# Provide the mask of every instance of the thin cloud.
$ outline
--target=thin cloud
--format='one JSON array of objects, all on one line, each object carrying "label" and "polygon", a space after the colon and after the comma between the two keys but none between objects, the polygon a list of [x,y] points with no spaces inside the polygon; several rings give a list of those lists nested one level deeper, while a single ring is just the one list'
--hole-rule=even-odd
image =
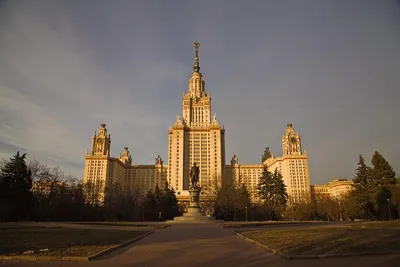
[{"label": "thin cloud", "polygon": [[92,135],[102,123],[106,123],[112,138],[111,154],[117,156],[125,146],[130,146],[135,164],[152,164],[159,153],[167,163],[168,127],[181,112],[181,98],[192,70],[193,49],[192,41],[200,40],[200,66],[212,97],[212,111],[226,128],[226,152],[227,162],[235,153],[242,163],[258,163],[265,146],[269,145],[276,156],[281,154],[281,138],[287,123],[292,123],[302,137],[303,147],[308,151],[312,183],[321,183],[337,177],[352,177],[360,152],[367,158],[378,149],[399,172],[400,166],[395,160],[400,157],[400,146],[396,141],[400,126],[395,123],[399,109],[397,105],[399,77],[397,71],[400,67],[400,44],[398,2],[354,1],[309,1],[299,4],[283,0],[275,3],[262,1],[250,5],[232,1],[206,1],[200,7],[196,1],[183,1],[179,4],[147,1],[117,2],[100,1],[95,5],[80,1],[4,1],[0,8],[0,158],[8,158],[18,150],[27,151],[30,158],[35,158],[51,165],[58,165],[78,177],[82,176],[85,150],[90,148]]}]

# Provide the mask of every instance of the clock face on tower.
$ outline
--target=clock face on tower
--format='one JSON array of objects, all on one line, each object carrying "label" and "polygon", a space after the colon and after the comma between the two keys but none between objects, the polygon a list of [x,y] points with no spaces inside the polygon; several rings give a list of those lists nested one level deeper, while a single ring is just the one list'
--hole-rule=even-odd
[{"label": "clock face on tower", "polygon": [[102,138],[98,138],[97,141],[98,143],[102,143]]},{"label": "clock face on tower", "polygon": [[294,145],[297,141],[295,137],[291,137],[290,141],[291,141]]}]

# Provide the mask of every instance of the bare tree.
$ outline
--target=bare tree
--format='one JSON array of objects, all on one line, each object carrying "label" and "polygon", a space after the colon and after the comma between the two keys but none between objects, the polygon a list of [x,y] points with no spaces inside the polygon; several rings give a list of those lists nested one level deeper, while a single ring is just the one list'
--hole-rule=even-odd
[{"label": "bare tree", "polygon": [[202,188],[202,208],[204,213],[208,215],[211,215],[214,211],[217,201],[218,195],[221,189],[221,186],[219,182],[222,178],[220,176],[216,176],[214,175],[209,186],[205,188]]},{"label": "bare tree", "polygon": [[90,206],[95,207],[101,206],[104,202],[104,193],[105,193],[103,189],[104,187],[104,182],[101,180],[90,180],[83,184],[83,190],[85,198],[85,203]]}]

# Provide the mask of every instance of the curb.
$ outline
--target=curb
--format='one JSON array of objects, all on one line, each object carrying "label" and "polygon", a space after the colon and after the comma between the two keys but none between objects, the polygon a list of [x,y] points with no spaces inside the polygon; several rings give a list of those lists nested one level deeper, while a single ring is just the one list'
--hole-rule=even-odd
[{"label": "curb", "polygon": [[114,251],[120,248],[133,243],[155,232],[154,230],[147,232],[135,238],[123,243],[101,251],[93,255],[89,256],[64,256],[66,257],[58,256],[31,256],[26,255],[8,256],[0,256],[0,260],[15,260],[38,261],[90,261],[98,258]]},{"label": "curb", "polygon": [[354,257],[377,256],[391,255],[396,254],[400,254],[400,250],[384,251],[371,252],[355,253],[334,254],[312,255],[291,255],[287,254],[275,249],[272,249],[265,245],[259,242],[245,236],[240,233],[233,231],[235,234],[241,237],[249,242],[254,243],[259,246],[271,252],[276,255],[280,256],[285,259],[288,260],[297,260],[316,259],[339,258]]},{"label": "curb", "polygon": [[90,261],[105,255],[106,254],[110,253],[124,246],[128,245],[137,241],[155,232],[156,231],[152,230],[140,236],[126,242],[115,246],[104,250],[98,253],[87,257],[87,260]]},{"label": "curb", "polygon": [[270,248],[265,245],[261,244],[261,243],[254,240],[245,236],[240,233],[233,230],[231,231],[233,232],[237,235],[249,242],[254,243],[259,246],[271,252],[276,255],[280,256],[286,259],[289,259],[287,255],[279,251],[280,250],[272,249]]}]

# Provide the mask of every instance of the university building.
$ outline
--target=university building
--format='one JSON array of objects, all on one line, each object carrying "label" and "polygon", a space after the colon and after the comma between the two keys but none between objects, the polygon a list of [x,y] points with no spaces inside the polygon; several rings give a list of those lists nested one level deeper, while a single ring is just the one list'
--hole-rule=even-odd
[{"label": "university building", "polygon": [[311,185],[311,190],[312,200],[317,201],[327,199],[339,200],[345,197],[353,190],[354,190],[354,182],[346,179],[336,179],[331,181],[324,185]]},{"label": "university building", "polygon": [[281,171],[288,193],[290,202],[310,201],[311,197],[307,153],[302,150],[300,137],[299,133],[294,131],[292,124],[288,124],[282,139],[282,156],[276,157],[266,148],[261,162],[257,164],[244,165],[239,163],[239,158],[235,154],[228,165],[226,164],[225,151],[225,128],[217,121],[216,114],[212,115],[211,106],[211,95],[206,89],[204,78],[200,70],[198,49],[200,44],[196,41],[194,45],[195,51],[193,71],[188,82],[188,88],[182,99],[182,116],[177,116],[175,122],[168,129],[168,163],[164,163],[159,155],[155,160],[154,165],[133,165],[128,147],[125,147],[119,157],[110,157],[111,136],[108,132],[105,124],[101,124],[98,132],[93,134],[91,151],[86,152],[84,175],[84,182],[100,183],[102,190],[102,197],[104,198],[107,187],[114,183],[118,183],[127,189],[140,188],[145,192],[158,186],[162,188],[166,183],[175,190],[177,198],[181,205],[185,207],[189,198],[189,173],[191,167],[195,162],[200,169],[199,184],[202,188],[202,199],[206,199],[214,188],[235,183],[237,185],[245,184],[250,192],[253,200],[257,201],[256,188],[265,163],[271,172],[277,169]]},{"label": "university building", "polygon": [[310,183],[308,164],[308,159],[306,150],[303,151],[301,147],[301,141],[299,133],[294,131],[292,124],[288,124],[285,133],[282,138],[282,156],[276,158],[270,151],[267,146],[261,160],[262,164],[242,165],[240,164],[236,155],[235,154],[231,161],[231,165],[226,166],[227,172],[237,184],[245,184],[251,194],[253,201],[258,201],[257,194],[257,187],[264,165],[268,166],[269,171],[273,172],[276,168],[282,173],[283,179],[287,189],[289,203],[309,202],[311,200]]}]

